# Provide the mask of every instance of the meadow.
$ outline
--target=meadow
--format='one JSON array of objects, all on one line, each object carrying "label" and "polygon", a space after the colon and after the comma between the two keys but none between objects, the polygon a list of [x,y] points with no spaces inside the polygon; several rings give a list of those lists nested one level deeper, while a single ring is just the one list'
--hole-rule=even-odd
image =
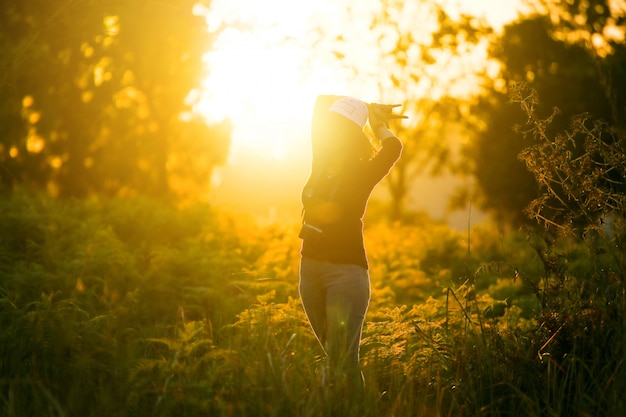
[{"label": "meadow", "polygon": [[461,233],[425,219],[406,225],[374,222],[365,231],[371,265],[372,299],[365,326],[361,353],[366,385],[363,397],[355,401],[351,392],[321,386],[322,353],[307,324],[297,293],[299,245],[297,224],[263,226],[201,204],[180,208],[143,198],[58,200],[39,194],[19,190],[0,199],[0,416],[303,416],[617,416],[626,410],[624,255],[621,247],[622,231],[606,228],[594,238],[571,235],[552,242],[536,231],[500,231],[484,225]]}]

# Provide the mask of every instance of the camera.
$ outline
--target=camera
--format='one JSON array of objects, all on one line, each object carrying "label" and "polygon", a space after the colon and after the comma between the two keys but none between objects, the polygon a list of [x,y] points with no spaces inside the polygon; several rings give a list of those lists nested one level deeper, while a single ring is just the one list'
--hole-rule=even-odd
[{"label": "camera", "polygon": [[324,235],[323,230],[317,227],[307,223],[303,223],[303,224],[298,236],[299,238],[307,241],[308,242],[313,242],[319,240]]}]

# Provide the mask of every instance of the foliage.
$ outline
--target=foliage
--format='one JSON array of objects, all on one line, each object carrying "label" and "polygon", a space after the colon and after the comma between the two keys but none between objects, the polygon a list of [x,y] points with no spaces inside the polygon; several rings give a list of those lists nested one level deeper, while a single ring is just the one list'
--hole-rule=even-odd
[{"label": "foliage", "polygon": [[250,296],[235,278],[261,253],[251,239],[243,246],[241,241],[246,235],[220,234],[229,229],[228,220],[201,206],[179,211],[140,199],[122,200],[57,201],[37,195],[18,193],[1,200],[0,255],[2,259],[1,306],[2,415],[28,414],[33,415],[124,415],[132,399],[127,397],[135,368],[141,364],[141,358],[154,352],[147,339],[175,337],[180,317],[204,320],[207,329],[219,329],[247,304]]},{"label": "foliage", "polygon": [[516,127],[530,143],[519,156],[533,175],[540,187],[541,193],[539,197],[532,201],[527,211],[533,217],[550,227],[562,229],[566,234],[571,233],[573,228],[584,227],[583,234],[603,235],[610,237],[614,232],[602,227],[605,222],[616,222],[605,227],[615,229],[615,240],[619,238],[623,218],[626,211],[626,139],[623,132],[611,127],[604,122],[595,120],[588,114],[580,114],[572,119],[570,129],[556,134],[554,138],[550,136],[547,129],[553,119],[553,115],[543,118],[538,115],[536,109],[539,100],[537,92],[519,84],[512,94],[512,100],[520,104],[529,119],[526,125]]},{"label": "foliage", "polygon": [[538,186],[533,176],[517,156],[524,146],[511,127],[516,124],[525,124],[525,116],[516,106],[512,106],[509,99],[510,88],[515,83],[525,82],[539,93],[543,99],[536,109],[539,114],[550,113],[552,106],[560,109],[546,128],[547,134],[552,136],[568,127],[571,117],[586,111],[597,118],[609,121],[611,117],[610,99],[603,93],[602,78],[594,61],[585,49],[579,45],[574,45],[552,37],[553,25],[546,16],[533,16],[522,20],[509,24],[491,46],[490,55],[501,62],[500,88],[481,100],[474,110],[484,124],[478,135],[465,148],[467,160],[465,169],[476,179],[476,195],[458,196],[463,201],[472,197],[476,206],[491,213],[501,222],[516,227],[528,222],[522,211],[537,194]]},{"label": "foliage", "polygon": [[41,415],[333,416],[338,415],[392,416],[468,416],[613,415],[623,410],[624,344],[623,257],[613,249],[600,256],[572,239],[550,248],[548,260],[539,249],[543,240],[517,232],[504,236],[489,227],[474,228],[469,236],[429,222],[411,226],[378,224],[366,229],[373,291],[361,351],[367,388],[359,400],[349,388],[332,390],[322,385],[323,353],[308,326],[297,295],[298,242],[296,225],[259,227],[241,218],[236,219],[201,204],[178,209],[143,198],[62,201],[20,190],[0,202],[0,416]]},{"label": "foliage", "polygon": [[210,128],[190,117],[183,118],[193,103],[188,95],[207,75],[202,59],[212,39],[203,18],[192,14],[195,1],[160,2],[153,0],[106,1],[82,0],[28,0],[7,4],[0,20],[0,53],[2,57],[0,85],[4,99],[0,110],[3,132],[0,142],[0,187],[7,188],[24,183],[62,196],[85,196],[93,192],[114,195],[138,193],[163,197],[172,192],[188,196],[190,187],[207,187],[213,167],[224,162],[230,141],[230,127],[226,122]]},{"label": "foliage", "polygon": [[[527,214],[544,226],[544,233],[533,238],[533,245],[544,266],[545,273],[540,285],[542,308],[539,317],[543,329],[550,338],[538,351],[543,359],[543,349],[550,344],[553,355],[556,351],[560,355],[555,358],[548,352],[548,362],[554,362],[563,373],[556,373],[564,390],[559,394],[568,396],[590,379],[594,409],[601,410],[612,394],[595,385],[600,380],[607,380],[623,370],[624,322],[624,298],[617,295],[626,293],[625,268],[623,247],[626,206],[626,167],[624,163],[626,144],[623,131],[612,127],[585,114],[573,118],[570,129],[551,137],[546,131],[553,117],[541,118],[537,114],[538,93],[522,84],[517,86],[511,99],[518,103],[528,118],[526,126],[517,126],[529,143],[520,156],[539,184],[541,193],[527,208]],[[558,412],[570,412],[580,406],[579,400],[568,397],[569,405]]]},{"label": "foliage", "polygon": [[[526,149],[520,156],[537,175],[542,188],[547,190],[541,197],[533,201],[528,210],[544,222],[553,222],[542,214],[548,211],[553,212],[550,217],[557,217],[561,226],[581,222],[587,224],[610,222],[613,215],[617,216],[616,222],[620,222],[620,214],[624,205],[624,158],[623,140],[617,139],[601,123],[595,123],[593,127],[587,126],[587,117],[583,115],[573,121],[572,131],[557,137],[555,142],[545,143]],[[574,154],[573,151],[578,151],[575,140],[580,134],[585,135],[582,152]],[[536,159],[538,153],[544,159]]]},{"label": "foliage", "polygon": [[608,0],[573,0],[566,2],[550,0],[532,0],[533,3],[540,5],[550,16],[553,26],[553,36],[568,43],[580,45],[593,57],[597,69],[599,73],[603,91],[611,105],[612,124],[624,129],[626,117],[626,97],[623,93],[626,89],[626,49],[624,45],[624,34],[626,30],[626,11],[622,4]]}]

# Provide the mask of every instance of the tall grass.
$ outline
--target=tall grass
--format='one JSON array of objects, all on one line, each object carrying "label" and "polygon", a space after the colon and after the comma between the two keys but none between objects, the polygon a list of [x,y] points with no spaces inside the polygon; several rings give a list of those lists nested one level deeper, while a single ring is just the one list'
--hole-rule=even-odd
[{"label": "tall grass", "polygon": [[297,294],[298,243],[295,225],[262,228],[204,206],[178,209],[145,199],[61,201],[19,191],[0,201],[0,416],[398,416],[550,416],[619,415],[624,409],[624,311],[622,270],[616,270],[622,250],[608,247],[598,258],[582,241],[572,240],[551,246],[547,256],[545,242],[532,234],[513,233],[503,236],[486,227],[473,229],[471,253],[467,251],[466,236],[437,224],[376,226],[366,230],[371,262],[372,300],[365,327],[361,354],[366,385],[361,397],[348,386],[330,388],[322,384],[323,354],[306,321]]}]

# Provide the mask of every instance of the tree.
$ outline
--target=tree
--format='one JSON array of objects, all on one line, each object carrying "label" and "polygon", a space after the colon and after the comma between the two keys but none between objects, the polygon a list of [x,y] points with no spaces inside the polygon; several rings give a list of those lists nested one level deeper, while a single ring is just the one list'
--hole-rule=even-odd
[{"label": "tree", "polygon": [[542,118],[535,113],[539,100],[537,92],[519,84],[512,89],[512,102],[519,103],[529,122],[523,127],[515,127],[529,143],[520,154],[520,158],[534,176],[540,187],[540,193],[528,206],[526,210],[529,216],[539,221],[554,235],[567,235],[577,232],[584,234],[600,230],[602,234],[610,235],[614,232],[600,227],[606,221],[611,221],[616,229],[622,231],[626,210],[626,135],[605,122],[595,119],[588,113],[575,116],[568,129],[550,136],[548,127],[553,121],[553,117]]},{"label": "tree", "polygon": [[[602,88],[601,81],[595,66],[588,53],[579,46],[566,43],[552,37],[550,33],[552,26],[546,17],[536,16],[509,25],[491,50],[491,54],[502,63],[502,77],[508,86],[522,82],[526,83],[538,92],[542,99],[537,108],[537,113],[546,117],[552,114],[554,106],[560,111],[552,117],[546,133],[550,137],[568,128],[572,116],[588,111],[598,119],[611,119],[611,108]],[[473,110],[486,122],[486,127],[465,150],[471,163],[469,169],[476,179],[479,192],[477,204],[505,224],[518,225],[527,221],[523,213],[525,207],[537,196],[538,188],[537,182],[517,156],[525,145],[513,130],[515,124],[525,125],[524,114],[510,104],[507,92],[494,91],[492,95],[484,98]]]},{"label": "tree", "polygon": [[[393,128],[404,141],[403,155],[386,180],[391,199],[390,219],[395,220],[410,220],[405,205],[412,181],[420,174],[440,174],[453,165],[452,161],[458,157],[456,150],[460,141],[459,126],[465,126],[471,116],[468,111],[473,92],[467,87],[480,81],[471,62],[473,51],[481,49],[481,39],[491,31],[478,20],[464,15],[452,18],[441,3],[422,0],[403,1],[397,0],[379,0],[369,12],[367,26],[343,28],[341,33],[322,33],[329,45],[314,44],[314,48],[329,49],[356,78],[363,78],[368,83],[376,83],[379,89],[377,101],[402,104],[403,112],[411,117],[407,121],[395,124]],[[357,56],[351,54],[357,47],[365,51]]]},{"label": "tree", "polygon": [[533,2],[546,11],[550,16],[553,27],[551,33],[555,38],[567,43],[581,46],[589,53],[595,64],[606,96],[610,102],[614,124],[623,129],[626,125],[626,48],[624,41],[626,34],[626,8],[623,3],[609,0],[571,0],[566,2],[551,0],[534,0]]},{"label": "tree", "polygon": [[[64,196],[82,196],[92,192],[102,192],[113,195],[124,193],[142,193],[163,197],[172,194],[169,171],[171,153],[185,153],[182,133],[191,117],[182,117],[190,110],[189,94],[207,74],[201,59],[212,39],[203,17],[192,14],[195,1],[191,0],[164,3],[151,0],[106,1],[86,0],[27,0],[7,6],[0,23],[0,51],[6,56],[0,87],[8,99],[0,110],[0,119],[6,128],[0,140],[1,181],[3,185],[24,183],[47,189]],[[203,169],[209,174],[213,166],[224,161],[231,133],[224,127],[206,130],[198,140],[207,144],[203,150],[212,154]]]}]

